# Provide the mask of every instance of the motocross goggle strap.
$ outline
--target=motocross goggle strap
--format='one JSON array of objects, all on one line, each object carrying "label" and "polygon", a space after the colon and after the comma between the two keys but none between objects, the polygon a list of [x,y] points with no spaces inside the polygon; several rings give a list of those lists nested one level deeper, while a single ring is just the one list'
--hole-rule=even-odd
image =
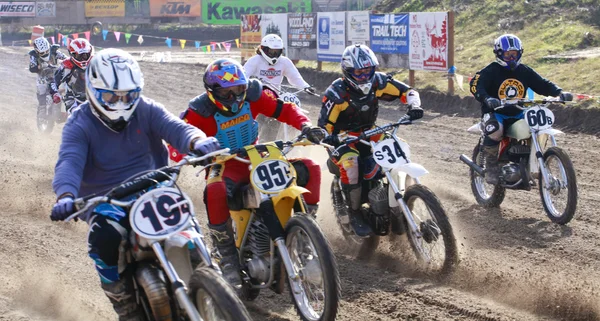
[{"label": "motocross goggle strap", "polygon": [[103,106],[107,106],[110,110],[110,107],[120,101],[126,104],[132,105],[140,98],[141,88],[139,88],[129,91],[115,91],[100,89],[96,89],[96,98]]},{"label": "motocross goggle strap", "polygon": [[236,85],[238,86],[226,87],[221,87],[211,90],[207,90],[207,94],[211,102],[213,102],[218,108],[227,112],[237,113],[246,97],[247,85]]}]

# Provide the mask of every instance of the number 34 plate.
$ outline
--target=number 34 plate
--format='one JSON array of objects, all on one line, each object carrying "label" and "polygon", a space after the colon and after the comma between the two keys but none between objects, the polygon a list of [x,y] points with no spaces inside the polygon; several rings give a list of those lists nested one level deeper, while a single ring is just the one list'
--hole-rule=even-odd
[{"label": "number 34 plate", "polygon": [[171,235],[185,229],[193,212],[193,205],[191,199],[178,189],[170,187],[165,187],[152,190],[142,195],[133,205],[130,212],[130,223],[133,230],[139,235],[145,238],[158,240],[167,238]]}]

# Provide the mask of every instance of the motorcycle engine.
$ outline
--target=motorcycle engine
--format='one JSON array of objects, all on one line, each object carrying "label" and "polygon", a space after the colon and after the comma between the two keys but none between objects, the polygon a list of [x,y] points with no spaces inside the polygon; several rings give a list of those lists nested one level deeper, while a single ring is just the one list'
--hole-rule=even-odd
[{"label": "motorcycle engine", "polygon": [[386,189],[383,184],[380,184],[370,190],[368,194],[368,197],[370,208],[368,216],[370,225],[374,231],[378,235],[387,235],[389,231],[390,220],[389,216],[389,212],[388,193]]},{"label": "motorcycle engine", "polygon": [[246,261],[250,277],[258,283],[263,283],[268,281],[270,276],[270,259],[271,241],[267,226],[259,219],[252,222],[249,228],[248,235],[248,242],[247,242],[249,250],[252,254],[249,260]]},{"label": "motorcycle engine", "polygon": [[510,163],[511,164],[504,165],[502,168],[502,174],[504,178],[504,179],[507,183],[512,184],[517,183],[521,178],[520,169],[518,164]]}]

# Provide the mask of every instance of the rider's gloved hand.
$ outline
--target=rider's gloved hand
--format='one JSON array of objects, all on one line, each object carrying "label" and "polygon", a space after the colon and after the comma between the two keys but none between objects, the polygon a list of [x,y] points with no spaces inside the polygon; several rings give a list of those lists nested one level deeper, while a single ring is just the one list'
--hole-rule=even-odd
[{"label": "rider's gloved hand", "polygon": [[569,92],[561,92],[560,97],[561,100],[564,101],[573,101],[573,94]]},{"label": "rider's gloved hand", "polygon": [[307,92],[314,95],[317,95],[315,88],[314,89],[311,85],[311,87],[306,87],[305,90]]},{"label": "rider's gloved hand", "polygon": [[[215,151],[221,149],[220,145],[218,141],[215,137],[209,137],[205,138],[197,138],[192,141],[190,151],[198,156],[202,156]],[[206,165],[211,163],[211,159],[207,159],[201,163],[202,165]]]},{"label": "rider's gloved hand", "polygon": [[74,199],[72,195],[68,195],[62,197],[58,199],[56,204],[53,206],[50,217],[51,221],[61,221],[65,219],[75,212]]},{"label": "rider's gloved hand", "polygon": [[326,137],[321,141],[324,143],[336,147],[340,145],[340,141],[338,136],[337,134],[333,134]]},{"label": "rider's gloved hand", "polygon": [[317,144],[321,142],[327,135],[327,133],[324,129],[317,126],[313,126],[310,124],[303,124],[302,129],[302,134],[311,142]]},{"label": "rider's gloved hand", "polygon": [[415,106],[410,108],[409,109],[407,113],[407,114],[410,118],[411,121],[419,119],[423,117],[423,110],[421,107],[417,107]]},{"label": "rider's gloved hand", "polygon": [[499,99],[491,97],[488,97],[485,101],[483,107],[483,112],[486,113],[494,112],[495,108],[496,108],[502,105],[501,101]]},{"label": "rider's gloved hand", "polygon": [[57,104],[60,103],[62,98],[61,97],[59,93],[55,93],[52,97],[53,99],[53,103]]}]

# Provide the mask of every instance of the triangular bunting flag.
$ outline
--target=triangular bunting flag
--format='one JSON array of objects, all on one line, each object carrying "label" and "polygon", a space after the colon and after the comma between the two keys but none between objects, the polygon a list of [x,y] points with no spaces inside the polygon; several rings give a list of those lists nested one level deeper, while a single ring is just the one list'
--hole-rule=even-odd
[{"label": "triangular bunting flag", "polygon": [[224,42],[223,45],[227,53],[228,52],[229,52],[231,48],[231,43],[227,42]]},{"label": "triangular bunting flag", "polygon": [[53,36],[51,37],[50,37],[52,44],[55,44],[55,37]]},{"label": "triangular bunting flag", "polygon": [[165,42],[170,49],[172,46],[172,39],[167,37],[165,41]]},{"label": "triangular bunting flag", "polygon": [[87,40],[90,41],[90,31],[86,31],[85,33],[84,31],[84,34]]},{"label": "triangular bunting flag", "polygon": [[109,31],[107,30],[102,30],[103,39],[105,42]]},{"label": "triangular bunting flag", "polygon": [[61,44],[63,37],[64,36],[60,33],[58,33],[58,43]]},{"label": "triangular bunting flag", "polygon": [[125,35],[126,43],[128,44],[130,39],[132,35],[128,33],[125,33]]},{"label": "triangular bunting flag", "polygon": [[195,41],[195,48],[198,49],[200,48],[201,42],[199,41]]},{"label": "triangular bunting flag", "polygon": [[65,45],[65,48],[68,44],[67,39],[69,38],[65,36],[62,36],[62,42],[64,47]]},{"label": "triangular bunting flag", "polygon": [[206,53],[208,46],[203,46],[205,47],[201,47],[201,49],[204,53],[205,51]]},{"label": "triangular bunting flag", "polygon": [[77,39],[79,36],[79,34],[77,33],[73,33],[75,34],[71,34],[71,35],[73,39]]},{"label": "triangular bunting flag", "polygon": [[214,51],[216,48],[216,42],[210,42],[211,49]]},{"label": "triangular bunting flag", "polygon": [[239,49],[240,46],[240,39],[235,39],[236,45]]},{"label": "triangular bunting flag", "polygon": [[222,49],[221,44],[222,43],[217,43],[218,48],[221,49]]},{"label": "triangular bunting flag", "polygon": [[207,52],[209,52],[210,54],[211,50],[211,46],[206,46],[207,50]]},{"label": "triangular bunting flag", "polygon": [[117,42],[119,42],[120,38],[121,32],[114,31],[114,34]]},{"label": "triangular bunting flag", "polygon": [[137,41],[141,46],[142,44],[144,41],[144,40],[142,36],[143,35],[140,35],[137,40]]},{"label": "triangular bunting flag", "polygon": [[185,45],[187,41],[182,39],[179,40],[181,48],[182,49],[184,49]]},{"label": "triangular bunting flag", "polygon": [[28,41],[29,45],[32,45],[32,41],[30,38]]},{"label": "triangular bunting flag", "polygon": [[66,38],[67,40],[67,48],[69,46],[71,41],[72,41],[71,38]]}]

